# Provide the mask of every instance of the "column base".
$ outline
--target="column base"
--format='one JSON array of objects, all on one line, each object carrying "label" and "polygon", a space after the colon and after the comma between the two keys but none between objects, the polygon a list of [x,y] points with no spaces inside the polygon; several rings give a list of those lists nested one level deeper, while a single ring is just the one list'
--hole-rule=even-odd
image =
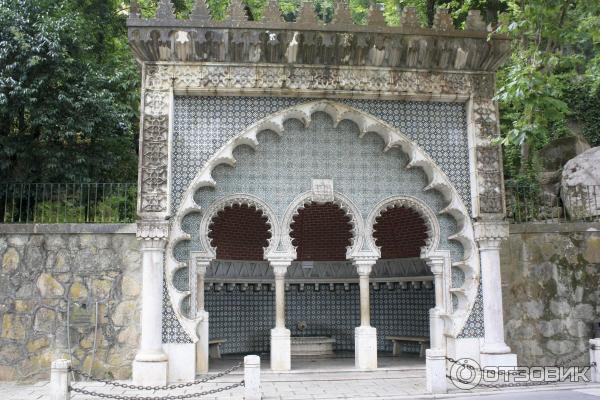
[{"label": "column base", "polygon": [[485,353],[482,351],[480,355],[480,366],[483,368],[490,366],[491,367],[517,367],[517,355],[513,353],[507,353],[495,354]]},{"label": "column base", "polygon": [[198,323],[197,330],[199,340],[196,344],[196,374],[204,374],[208,373],[209,367],[209,314],[204,311],[202,320]]},{"label": "column base", "polygon": [[167,384],[168,365],[168,361],[138,361],[136,359],[133,363],[132,374],[132,380],[134,385],[151,386],[162,386]]},{"label": "column base", "polygon": [[291,371],[291,334],[289,329],[283,328],[275,328],[271,330],[270,359],[271,370],[279,372],[284,371]]},{"label": "column base", "polygon": [[430,349],[426,349],[426,388],[429,393],[436,394],[442,394],[447,393],[446,364],[446,360],[444,352],[442,350]]},{"label": "column base", "polygon": [[355,365],[357,369],[364,370],[372,370],[377,369],[377,337],[376,328],[368,326],[360,326],[355,329]]}]

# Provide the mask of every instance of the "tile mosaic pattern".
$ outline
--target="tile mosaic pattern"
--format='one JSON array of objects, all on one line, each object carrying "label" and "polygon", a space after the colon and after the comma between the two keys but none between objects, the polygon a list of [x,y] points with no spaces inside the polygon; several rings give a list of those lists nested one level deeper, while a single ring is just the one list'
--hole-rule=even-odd
[{"label": "tile mosaic pattern", "polygon": [[[315,117],[307,130],[296,120],[286,122],[286,134],[282,139],[271,133],[264,133],[259,136],[260,145],[256,152],[248,147],[238,147],[234,153],[238,167],[218,166],[212,174],[218,184],[217,189],[201,189],[194,197],[203,208],[220,197],[235,192],[251,193],[266,200],[280,217],[289,203],[296,195],[309,189],[312,177],[333,178],[336,191],[340,191],[353,199],[365,216],[380,199],[396,194],[409,194],[422,199],[437,212],[444,205],[441,197],[434,192],[422,193],[427,180],[419,169],[405,170],[406,156],[396,149],[382,154],[383,142],[375,133],[358,140],[355,126],[347,120],[334,129],[329,118],[325,114]],[[172,201],[176,209],[188,184],[204,164],[225,142],[251,124],[268,115],[309,99],[246,97],[176,97],[172,157],[173,166]],[[398,128],[422,147],[438,164],[448,176],[470,209],[470,193],[465,110],[462,104],[347,100],[339,101],[372,114]],[[190,249],[198,249],[199,214],[193,214],[184,219],[183,229],[194,236],[191,241],[181,242],[174,251],[178,261],[186,261]],[[445,214],[439,217],[442,228],[442,247],[451,250],[454,261],[461,257],[462,249],[458,243],[444,240],[457,229],[454,220]],[[178,324],[170,306],[164,305],[165,320],[171,321],[163,327],[164,342],[176,342],[190,339],[180,330],[174,328]],[[452,286],[460,286],[464,277],[458,272],[453,271]],[[177,285],[182,288],[187,286],[187,274],[182,270]],[[280,157],[291,153],[295,157]]]},{"label": "tile mosaic pattern", "polygon": [[483,299],[481,283],[478,288],[478,291],[473,308],[458,338],[479,338],[484,337],[485,331],[484,325],[483,308]]},{"label": "tile mosaic pattern", "polygon": [[174,313],[172,304],[168,295],[166,284],[163,284],[163,299],[162,322],[162,339],[163,343],[192,343],[191,339],[188,336],[183,330],[179,321]]},{"label": "tile mosaic pattern", "polygon": [[[171,192],[174,211],[178,207],[183,193],[195,175],[212,155],[230,139],[244,130],[248,126],[269,115],[294,105],[314,100],[305,98],[228,97],[175,96],[172,150],[173,175]],[[470,189],[466,116],[464,105],[457,103],[444,103],[340,99],[338,101],[371,114],[397,128],[423,148],[449,177],[470,210]]]},{"label": "tile mosaic pattern", "polygon": [[[286,209],[298,194],[311,190],[311,179],[319,177],[333,179],[335,191],[343,193],[354,202],[365,218],[378,202],[388,197],[401,194],[417,197],[430,206],[434,212],[440,211],[446,204],[441,195],[434,191],[422,192],[427,183],[427,178],[421,169],[405,169],[407,157],[397,149],[382,153],[383,141],[375,134],[370,134],[359,140],[356,125],[344,120],[336,128],[327,114],[319,113],[313,117],[311,125],[306,130],[300,121],[292,120],[286,122],[287,134],[282,137],[266,132],[259,135],[260,146],[255,150],[245,146],[238,147],[233,153],[237,161],[235,169],[222,164],[214,169],[213,177],[217,183],[216,188],[204,188],[197,191],[194,197],[197,204],[203,209],[220,198],[232,193],[248,193],[262,199],[270,205],[278,217],[282,218]],[[462,258],[462,247],[457,242],[447,241],[448,237],[457,231],[454,219],[443,214],[439,219],[441,230],[441,248],[450,250],[455,261]],[[281,157],[280,154],[293,154],[293,157]],[[189,234],[197,236],[199,232],[192,230]]]},{"label": "tile mosaic pattern", "polygon": [[[317,292],[312,285],[306,285],[304,290],[300,291],[298,285],[292,285],[286,293],[286,325],[293,336],[333,336],[336,340],[334,350],[354,350],[354,328],[360,324],[359,286],[353,283],[346,291],[343,285],[336,285],[335,290],[331,291],[322,287]],[[225,353],[262,352],[269,351],[270,330],[274,325],[274,292],[265,290],[257,292],[252,290],[242,291],[237,287],[232,291],[206,291],[206,308],[210,315],[210,337],[228,339],[221,349]],[[429,323],[428,312],[434,305],[434,291],[425,289],[391,290],[383,289],[377,290],[371,289],[371,313],[372,325],[378,329],[378,347],[380,351],[392,351],[391,343],[385,340],[385,336],[393,335],[422,336],[429,336]],[[297,324],[303,320],[306,324],[306,329],[300,331]],[[418,346],[406,346],[406,351],[418,351]]]}]

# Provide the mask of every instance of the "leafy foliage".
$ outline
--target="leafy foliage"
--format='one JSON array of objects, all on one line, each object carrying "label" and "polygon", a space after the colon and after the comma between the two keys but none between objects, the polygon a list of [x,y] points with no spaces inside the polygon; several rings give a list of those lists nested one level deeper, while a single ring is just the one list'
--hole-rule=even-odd
[{"label": "leafy foliage", "polygon": [[[600,75],[598,71],[600,56],[598,49],[600,42],[600,3],[569,0],[535,0],[523,1],[505,0],[507,11],[500,19],[499,31],[509,34],[513,40],[512,58],[499,74],[499,88],[497,98],[501,106],[503,142],[506,147],[506,169],[509,176],[524,179],[529,176],[535,179],[537,167],[536,152],[551,140],[567,134],[582,133],[594,145],[600,141],[600,126],[597,116],[585,109],[587,105],[599,96]],[[582,124],[584,129],[571,129]]]},{"label": "leafy foliage", "polygon": [[127,46],[123,14],[118,14],[122,6],[117,0],[0,0],[0,174],[12,180],[45,181],[128,180],[135,178],[135,130],[138,118],[138,73]]},{"label": "leafy foliage", "polygon": [[[139,98],[139,76],[126,42],[125,20],[130,0],[0,0],[0,173],[14,180],[133,180],[136,173],[136,145]],[[593,145],[600,145],[600,1],[561,0],[348,0],[354,22],[365,24],[370,7],[382,5],[388,24],[399,25],[402,8],[409,6],[416,8],[422,24],[431,26],[436,8],[448,8],[458,28],[462,28],[469,9],[480,9],[492,29],[511,36],[513,49],[511,60],[498,72],[498,99],[501,111],[501,141],[505,146],[506,175],[518,181],[536,180],[537,166],[536,151],[555,138],[572,133],[584,135]],[[226,18],[231,0],[206,0],[214,19]],[[318,15],[325,21],[332,20],[335,0],[313,0]],[[279,0],[280,10],[286,20],[294,20],[302,0]],[[252,19],[260,19],[268,0],[243,0]],[[189,15],[197,0],[172,0],[179,18]],[[144,17],[155,15],[158,0],[138,0]]]}]

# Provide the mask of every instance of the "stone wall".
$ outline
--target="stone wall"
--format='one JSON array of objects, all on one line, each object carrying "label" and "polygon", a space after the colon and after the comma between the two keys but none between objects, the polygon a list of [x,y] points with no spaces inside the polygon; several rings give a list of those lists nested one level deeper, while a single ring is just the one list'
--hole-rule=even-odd
[{"label": "stone wall", "polygon": [[134,225],[58,225],[0,225],[0,259],[2,263],[0,274],[0,319],[2,323],[0,335],[0,380],[36,380],[48,378],[51,359],[58,357],[69,357],[69,342],[74,366],[99,377],[122,379],[130,377],[131,365],[138,341],[141,276],[140,259]]},{"label": "stone wall", "polygon": [[600,224],[569,223],[565,224],[532,224],[512,225],[509,240],[504,243],[501,256],[503,278],[503,293],[506,340],[511,349],[517,353],[520,365],[585,365],[589,364],[588,341],[593,335],[593,324],[600,319]]}]

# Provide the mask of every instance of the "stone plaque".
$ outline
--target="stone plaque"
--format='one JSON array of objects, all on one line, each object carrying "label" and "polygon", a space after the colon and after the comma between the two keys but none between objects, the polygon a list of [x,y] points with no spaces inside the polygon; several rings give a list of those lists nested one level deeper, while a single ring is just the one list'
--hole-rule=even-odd
[{"label": "stone plaque", "polygon": [[330,179],[312,179],[312,189],[313,195],[312,200],[317,203],[322,203],[333,202],[334,198],[333,187],[333,181]]}]

